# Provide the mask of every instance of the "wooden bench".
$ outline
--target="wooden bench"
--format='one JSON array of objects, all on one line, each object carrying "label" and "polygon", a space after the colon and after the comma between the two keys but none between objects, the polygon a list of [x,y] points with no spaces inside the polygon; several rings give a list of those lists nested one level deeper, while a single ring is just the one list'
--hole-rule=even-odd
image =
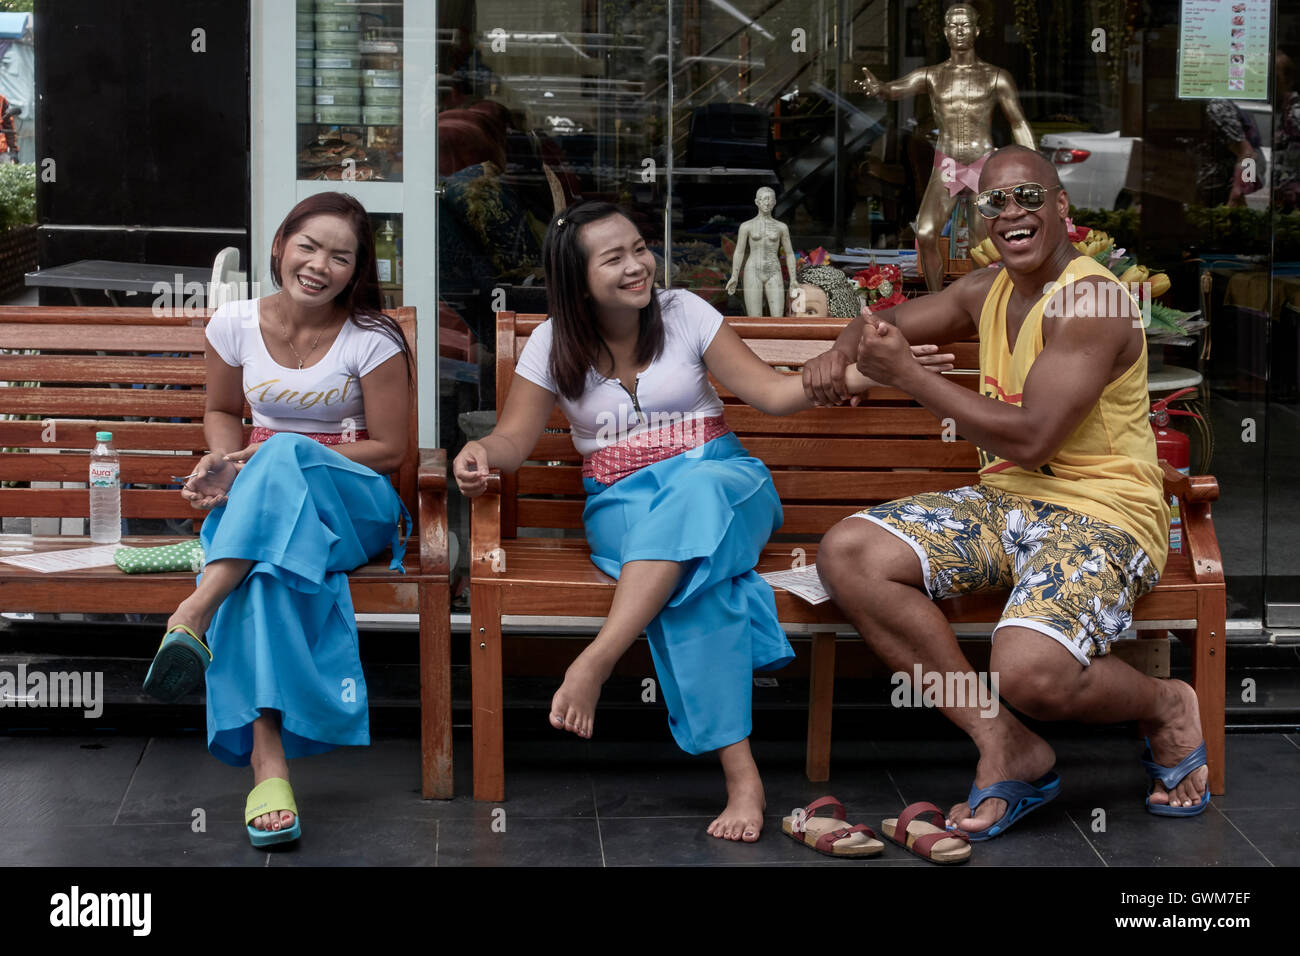
[{"label": "wooden bench", "polygon": [[[190,473],[206,447],[202,421],[205,406],[204,317],[156,316],[148,309],[0,307],[0,350],[39,350],[39,354],[0,354],[0,411],[0,415],[24,416],[33,420],[0,420],[0,480],[23,483],[52,483],[54,487],[0,487],[0,517],[87,517],[88,490],[61,488],[62,482],[85,482],[96,430],[111,430],[121,455],[121,479],[124,484],[169,485],[165,490],[123,488],[122,513],[125,518],[190,518],[196,531],[204,517],[182,499],[169,475]],[[417,525],[409,541],[402,574],[388,570],[389,557],[382,557],[353,572],[348,579],[357,613],[418,613],[421,680],[422,790],[424,797],[451,798],[450,634],[445,451],[418,448],[417,415],[411,414],[407,454],[392,480]],[[38,612],[169,613],[194,587],[193,572],[126,575],[114,567],[43,575],[0,562],[0,610]],[[87,546],[87,537],[0,534],[2,556]],[[416,319],[413,307],[393,311],[414,352]],[[139,546],[173,543],[180,538],[163,536],[131,536],[122,543]]]},{"label": "wooden bench", "polygon": [[[491,475],[487,493],[473,500],[471,534],[471,656],[473,691],[474,797],[480,800],[504,800],[502,717],[502,616],[606,616],[616,583],[592,565],[585,539],[534,529],[581,529],[583,498],[579,458],[568,434],[546,433],[515,475]],[[813,564],[821,535],[843,517],[867,505],[921,492],[956,488],[977,481],[977,454],[970,442],[943,440],[941,422],[898,390],[874,389],[863,406],[814,409],[786,417],[767,416],[721,390],[728,422],[750,453],[767,463],[783,503],[785,524],[762,554],[759,572],[789,569],[799,548]],[[1217,498],[1217,483],[1209,476],[1186,477],[1165,466],[1166,489],[1182,500],[1184,554],[1171,554],[1161,583],[1135,606],[1135,626],[1162,637],[1174,629],[1193,649],[1193,683],[1200,700],[1213,792],[1222,793],[1224,780],[1224,667],[1225,587],[1209,503]],[[828,780],[836,633],[854,630],[833,603],[812,606],[780,589],[775,595],[779,617],[788,633],[809,635],[811,680],[806,769],[810,781]],[[770,365],[796,368],[825,350],[845,326],[842,319],[727,318],[752,349]],[[497,317],[497,400],[502,408],[522,346],[545,317],[502,312]],[[1006,599],[1005,592],[947,599],[938,604],[953,624],[994,626]],[[962,343],[948,348],[957,354],[955,379],[973,390],[977,384],[978,344]],[[558,408],[548,426],[568,428]]]}]

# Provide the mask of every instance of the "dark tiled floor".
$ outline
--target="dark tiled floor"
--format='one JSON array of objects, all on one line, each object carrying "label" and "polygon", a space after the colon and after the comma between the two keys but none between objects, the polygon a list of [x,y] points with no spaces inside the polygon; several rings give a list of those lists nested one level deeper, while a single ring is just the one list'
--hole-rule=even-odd
[{"label": "dark tiled floor", "polygon": [[[965,795],[973,767],[971,745],[957,741],[844,742],[835,748],[831,782],[811,785],[802,774],[802,746],[792,743],[755,744],[769,803],[764,837],[756,845],[730,844],[708,837],[705,828],[723,802],[722,775],[712,759],[685,757],[669,743],[522,741],[507,749],[508,800],[495,806],[470,800],[469,741],[457,741],[457,800],[422,801],[418,792],[418,741],[403,736],[294,762],[294,784],[304,816],[304,835],[298,846],[268,854],[251,848],[239,823],[250,772],[226,767],[207,755],[201,736],[84,738],[43,736],[0,737],[0,865],[177,866],[399,865],[404,866],[859,865],[818,856],[780,835],[781,817],[823,793],[833,793],[847,805],[852,820],[876,827],[908,802],[925,799],[945,808]],[[1055,740],[1063,789],[1058,801],[1025,819],[1006,837],[976,846],[972,864],[980,866],[1300,866],[1300,825],[1295,822],[1300,745],[1297,734],[1233,735],[1228,738],[1228,790],[1203,816],[1188,820],[1159,819],[1144,812],[1139,742],[1100,733]],[[889,846],[867,866],[925,866],[922,862]]]}]

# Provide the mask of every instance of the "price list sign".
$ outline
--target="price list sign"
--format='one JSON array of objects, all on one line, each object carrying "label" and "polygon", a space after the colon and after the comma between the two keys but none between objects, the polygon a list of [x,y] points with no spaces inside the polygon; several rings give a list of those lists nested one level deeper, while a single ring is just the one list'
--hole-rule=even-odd
[{"label": "price list sign", "polygon": [[1242,100],[1267,100],[1270,27],[1270,0],[1183,0],[1181,8],[1178,95],[1180,99],[1222,98]]}]

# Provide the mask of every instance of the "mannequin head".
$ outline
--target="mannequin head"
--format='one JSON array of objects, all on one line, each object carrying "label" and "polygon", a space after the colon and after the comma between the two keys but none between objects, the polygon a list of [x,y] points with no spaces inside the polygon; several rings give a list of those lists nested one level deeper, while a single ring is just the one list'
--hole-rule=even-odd
[{"label": "mannequin head", "polygon": [[810,266],[798,272],[798,281],[803,292],[803,310],[791,314],[812,316],[817,315],[845,318],[853,318],[860,314],[861,306],[856,284],[839,269],[829,266]]}]

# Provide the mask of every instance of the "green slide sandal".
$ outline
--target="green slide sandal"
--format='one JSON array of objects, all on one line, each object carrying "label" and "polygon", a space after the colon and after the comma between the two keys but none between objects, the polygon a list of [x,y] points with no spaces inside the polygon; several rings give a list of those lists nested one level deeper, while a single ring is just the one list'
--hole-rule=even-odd
[{"label": "green slide sandal", "polygon": [[[282,778],[269,778],[253,788],[247,798],[245,814],[247,828],[252,845],[259,848],[275,844],[292,842],[301,836],[301,823],[292,789],[288,781]],[[277,813],[286,809],[295,815],[294,824],[287,829],[275,830],[259,830],[250,824],[259,816],[270,813]]]},{"label": "green slide sandal", "polygon": [[193,630],[186,626],[178,624],[169,629],[160,645],[144,681],[143,688],[147,693],[164,702],[171,703],[200,686],[212,657],[211,651]]}]

